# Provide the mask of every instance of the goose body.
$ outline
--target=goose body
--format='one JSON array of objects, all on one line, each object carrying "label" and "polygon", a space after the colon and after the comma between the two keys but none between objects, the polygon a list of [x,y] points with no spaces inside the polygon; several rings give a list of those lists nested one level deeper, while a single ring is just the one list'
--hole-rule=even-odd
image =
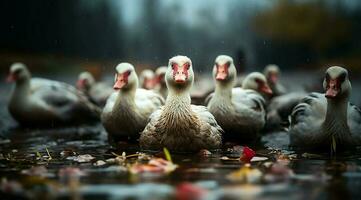
[{"label": "goose body", "polygon": [[288,124],[288,117],[292,112],[293,108],[300,103],[302,99],[306,96],[306,92],[291,92],[293,93],[289,93],[272,98],[269,103],[267,107],[267,116],[266,129],[269,130],[281,130],[285,127],[284,126]]},{"label": "goose body", "polygon": [[12,93],[8,107],[10,113],[20,124],[30,126],[42,126],[67,125],[85,123],[99,120],[100,109],[89,101],[84,94],[72,86],[68,84],[56,81],[40,78],[31,78],[31,75],[26,66],[20,63],[16,63],[11,66],[9,79],[16,81],[16,85]]},{"label": "goose body", "polygon": [[217,123],[212,114],[203,106],[199,106],[191,105],[190,93],[190,89],[193,83],[193,73],[191,61],[190,59],[184,56],[177,56],[170,59],[168,69],[166,75],[166,81],[168,89],[168,96],[165,105],[151,115],[148,125],[145,128],[140,137],[140,146],[144,149],[161,149],[164,147],[174,151],[198,151],[202,149],[215,149],[220,148],[222,141],[222,129]]},{"label": "goose body", "polygon": [[222,55],[216,58],[213,74],[215,80],[216,86],[215,92],[208,97],[206,101],[208,109],[214,116],[219,124],[225,131],[225,139],[236,139],[242,142],[249,142],[257,139],[259,131],[264,127],[266,114],[265,107],[265,100],[257,91],[262,91],[270,92],[270,90],[263,75],[259,73],[252,73],[245,78],[243,85],[246,88],[232,88],[236,79],[236,69],[234,66],[232,57]]},{"label": "goose body", "polygon": [[109,96],[113,93],[113,89],[107,84],[103,82],[96,82],[93,76],[88,72],[82,72],[79,76],[77,84],[77,88],[85,93],[91,101],[102,107],[104,106]]},{"label": "goose body", "polygon": [[111,95],[108,99],[101,116],[102,123],[108,133],[110,141],[114,141],[125,140],[129,138],[133,139],[137,139],[140,133],[144,128],[150,115],[164,103],[164,101],[162,97],[152,91],[138,88],[138,79],[133,66],[128,63],[121,63],[116,68],[116,79],[114,89],[118,90]]},{"label": "goose body", "polygon": [[348,78],[348,72],[344,68],[338,67],[330,67],[326,72],[324,83],[325,94],[317,93],[312,93],[304,98],[301,103],[296,106],[293,111],[291,116],[290,135],[290,141],[292,146],[303,148],[327,150],[339,148],[347,148],[359,145],[361,145],[361,113],[359,108],[349,103],[348,99],[351,92],[351,84]]}]

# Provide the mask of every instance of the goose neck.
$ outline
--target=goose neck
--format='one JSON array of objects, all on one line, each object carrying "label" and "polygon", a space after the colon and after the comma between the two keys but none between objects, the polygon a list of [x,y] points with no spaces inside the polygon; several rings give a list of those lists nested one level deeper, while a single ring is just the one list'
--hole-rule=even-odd
[{"label": "goose neck", "polygon": [[217,83],[215,89],[215,98],[219,98],[227,100],[231,100],[232,96],[232,91],[233,85],[229,83],[224,84],[220,83]]},{"label": "goose neck", "polygon": [[324,123],[324,125],[329,134],[341,134],[345,132],[349,132],[349,128],[347,122],[348,99],[349,98],[339,98],[337,99],[327,99],[327,108],[326,115]]}]

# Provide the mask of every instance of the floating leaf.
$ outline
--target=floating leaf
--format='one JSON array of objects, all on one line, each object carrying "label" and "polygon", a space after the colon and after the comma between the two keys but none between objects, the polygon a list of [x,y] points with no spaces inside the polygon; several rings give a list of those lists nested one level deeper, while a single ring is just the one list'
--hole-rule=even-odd
[{"label": "floating leaf", "polygon": [[245,162],[249,163],[254,156],[256,155],[255,151],[250,148],[246,146],[244,146],[241,158],[240,159],[244,162]]},{"label": "floating leaf", "polygon": [[331,149],[332,153],[331,151],[332,154],[336,153],[336,141],[334,135],[332,135],[331,139],[332,138]]},{"label": "floating leaf", "polygon": [[166,158],[169,162],[173,162],[172,161],[171,155],[167,148],[164,147],[163,150]]}]

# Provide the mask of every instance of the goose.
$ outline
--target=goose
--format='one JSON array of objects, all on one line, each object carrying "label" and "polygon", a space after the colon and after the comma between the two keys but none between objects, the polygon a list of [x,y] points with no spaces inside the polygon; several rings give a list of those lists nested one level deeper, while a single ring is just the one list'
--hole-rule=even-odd
[{"label": "goose", "polygon": [[133,65],[129,63],[121,63],[116,66],[115,82],[113,87],[116,91],[111,94],[107,101],[102,113],[101,118],[102,123],[105,129],[108,133],[108,138],[110,143],[131,139],[136,139],[139,137],[139,133],[143,130],[151,113],[164,104],[164,100],[161,96],[150,90],[138,88],[138,78]]},{"label": "goose", "polygon": [[273,64],[269,64],[271,65],[267,65],[264,70],[264,74],[266,77],[270,87],[272,89],[273,93],[272,97],[279,96],[287,93],[285,88],[279,81],[280,70],[278,66]]},{"label": "goose", "polygon": [[337,66],[328,68],[324,77],[323,86],[325,93],[312,93],[304,98],[301,103],[294,108],[290,117],[291,121],[289,133],[290,133],[290,138],[291,146],[299,148],[326,150],[331,148],[331,152],[335,153],[337,147],[342,149],[358,145],[361,145],[361,112],[359,108],[349,103],[349,99],[351,92],[351,84],[349,80],[348,71],[344,68]]},{"label": "goose", "polygon": [[104,106],[109,96],[113,93],[113,89],[110,86],[103,82],[96,82],[92,74],[86,71],[79,74],[77,84],[77,88],[86,94],[92,102],[96,103],[99,106]]},{"label": "goose", "polygon": [[47,127],[61,125],[71,125],[80,124],[88,122],[93,122],[99,120],[101,110],[89,101],[83,93],[72,86],[66,83],[40,78],[32,78],[31,74],[27,67],[22,63],[15,63],[11,65],[9,75],[7,79],[10,82],[15,82],[15,87],[11,95],[8,109],[13,118],[18,121],[21,125],[30,126],[40,126]]},{"label": "goose", "polygon": [[161,66],[160,68],[159,66],[155,72],[155,91],[156,91],[165,98],[167,97],[168,91],[165,80],[165,75],[167,70],[167,66]]},{"label": "goose", "polygon": [[203,149],[215,149],[220,148],[222,141],[222,129],[217,123],[212,114],[208,111],[206,107],[202,106],[191,105],[190,91],[192,87],[194,79],[194,74],[191,60],[185,56],[175,56],[169,60],[168,68],[165,77],[168,90],[168,94],[165,105],[153,113],[150,117],[149,122],[142,133],[139,140],[141,148],[146,149],[160,149],[165,147],[173,151],[194,152]]},{"label": "goose", "polygon": [[155,75],[153,71],[149,69],[146,69],[142,71],[139,78],[140,86],[140,87],[148,90],[152,90],[154,87],[154,81]]},{"label": "goose", "polygon": [[225,139],[229,139],[233,140],[236,139],[245,142],[255,141],[258,137],[258,132],[264,127],[266,114],[265,107],[265,99],[257,92],[264,92],[270,95],[271,91],[264,76],[260,73],[255,72],[248,75],[242,84],[244,88],[233,88],[234,85],[237,79],[237,74],[233,59],[229,56],[221,55],[216,58],[214,67],[213,68],[213,76],[215,83],[215,92],[207,98],[207,106],[209,110],[214,116],[219,124],[225,131]]},{"label": "goose", "polygon": [[279,131],[284,130],[289,124],[288,116],[291,114],[294,107],[300,103],[303,98],[307,95],[305,92],[301,91],[294,91],[296,92],[292,92],[272,98],[267,106],[267,117],[266,128],[264,128],[268,131]]}]

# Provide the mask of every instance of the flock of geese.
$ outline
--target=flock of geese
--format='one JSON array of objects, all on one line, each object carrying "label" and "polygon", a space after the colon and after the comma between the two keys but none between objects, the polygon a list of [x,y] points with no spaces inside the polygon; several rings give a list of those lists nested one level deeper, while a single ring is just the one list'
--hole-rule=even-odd
[{"label": "flock of geese", "polygon": [[174,151],[198,151],[202,149],[216,149],[221,148],[224,141],[235,141],[242,144],[246,144],[259,140],[261,132],[266,129],[280,128],[282,124],[286,124],[291,146],[301,148],[325,150],[334,149],[346,149],[361,145],[361,114],[360,109],[348,102],[351,92],[351,85],[347,70],[341,67],[335,66],[328,68],[325,74],[323,83],[324,93],[315,93],[307,94],[299,92],[287,93],[286,88],[279,83],[279,68],[275,65],[270,65],[266,67],[263,73],[255,72],[248,74],[242,82],[241,87],[235,87],[237,80],[237,73],[233,60],[230,56],[220,55],[215,60],[212,72],[216,90],[205,98],[204,106],[191,104],[191,97],[190,93],[194,80],[194,75],[192,62],[187,56],[176,56],[169,59],[168,66],[159,67],[156,71],[144,70],[138,79],[137,74],[133,65],[129,63],[120,63],[115,68],[114,84],[113,88],[102,82],[97,82],[89,72],[84,72],[79,75],[76,87],[62,82],[39,78],[32,78],[30,72],[24,64],[16,63],[11,66],[8,81],[16,83],[8,105],[9,112],[21,125],[30,126],[47,126],[70,125],[101,121],[108,135],[109,142],[126,141],[139,141],[141,149],[160,149],[164,147]]}]

